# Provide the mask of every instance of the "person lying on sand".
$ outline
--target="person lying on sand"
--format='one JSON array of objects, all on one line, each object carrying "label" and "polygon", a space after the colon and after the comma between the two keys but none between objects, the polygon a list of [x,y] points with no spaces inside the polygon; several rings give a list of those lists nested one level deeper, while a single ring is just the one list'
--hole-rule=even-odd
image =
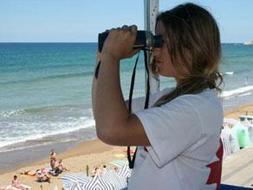
[{"label": "person lying on sand", "polygon": [[35,176],[36,175],[36,171],[28,170],[24,170],[26,171],[19,173],[22,175]]},{"label": "person lying on sand", "polygon": [[28,170],[24,170],[26,171],[19,173],[22,175],[34,176],[37,177],[37,181],[40,182],[49,182],[50,184],[50,176],[47,174],[49,174],[49,170],[46,168],[42,168],[40,169],[35,170],[37,171]]},{"label": "person lying on sand", "polygon": [[43,168],[36,171],[36,173],[37,181],[40,182],[46,182],[50,183],[50,176],[48,175],[48,171],[49,172],[47,168]]}]

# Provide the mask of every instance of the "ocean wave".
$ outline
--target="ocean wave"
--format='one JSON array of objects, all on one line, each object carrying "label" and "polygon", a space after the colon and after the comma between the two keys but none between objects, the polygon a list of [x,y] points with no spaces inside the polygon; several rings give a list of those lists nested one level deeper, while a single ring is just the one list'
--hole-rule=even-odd
[{"label": "ocean wave", "polygon": [[244,96],[247,92],[249,95],[250,91],[253,91],[253,85],[248,85],[250,86],[241,87],[236,89],[225,91],[222,92],[221,97],[226,98],[228,98],[236,96],[242,96],[244,93]]},{"label": "ocean wave", "polygon": [[57,113],[59,114],[61,112],[67,113],[77,111],[84,113],[82,114],[88,113],[92,114],[92,109],[90,108],[86,108],[86,110],[84,105],[58,105],[60,106],[53,105],[55,106],[50,106],[34,107],[19,109],[15,110],[3,111],[0,112],[0,117],[7,118],[9,118],[26,114],[31,114],[54,113],[52,112]]},{"label": "ocean wave", "polygon": [[[80,130],[80,129],[91,128],[95,126],[95,122],[93,118],[81,117],[81,118],[66,122],[58,122],[50,123],[36,122],[32,123],[16,122],[15,123],[19,128],[11,127],[13,128],[9,133],[2,131],[2,133],[6,134],[5,136],[1,135],[0,140],[0,148],[1,148],[15,144],[35,140],[37,141],[44,138],[52,136],[56,136],[71,133]],[[8,127],[4,126],[5,127],[1,129],[3,130],[7,130],[9,131]],[[45,143],[44,141],[41,142]]]},{"label": "ocean wave", "polygon": [[20,113],[38,113],[53,112],[57,112],[62,111],[66,112],[71,111],[76,108],[75,105],[61,105],[57,106],[56,105],[52,106],[48,106],[36,107],[32,107],[23,109],[23,112]]},{"label": "ocean wave", "polygon": [[[21,150],[27,149],[29,148],[33,148],[41,146],[50,145],[55,143],[52,141],[47,141],[41,142],[37,144],[34,144],[34,139],[32,139],[30,140],[18,142],[9,143],[3,146],[2,147],[0,143],[0,151],[1,153],[6,152]],[[63,139],[59,142],[62,143],[73,142],[77,139],[73,139],[69,138],[71,139]],[[27,142],[27,145],[25,145],[26,143],[24,142]],[[41,140],[43,139],[42,137]],[[48,137],[50,137],[49,135]]]},{"label": "ocean wave", "polygon": [[251,92],[245,92],[247,93],[240,94],[239,97],[248,96],[252,94]]},{"label": "ocean wave", "polygon": [[0,147],[8,146],[16,143],[20,143],[32,140],[36,140],[44,138],[49,136],[56,135],[66,134],[86,128],[90,128],[95,126],[95,122],[93,118],[92,111],[90,107],[85,108],[85,105],[63,105],[59,106],[52,106],[36,107],[20,109],[0,112]]},{"label": "ocean wave", "polygon": [[18,109],[17,110],[5,111],[0,112],[0,117],[6,118],[10,118],[10,117],[19,115],[24,113],[25,111],[26,110]]},{"label": "ocean wave", "polygon": [[71,73],[63,74],[53,75],[42,77],[35,78],[29,79],[19,80],[15,80],[3,82],[0,82],[1,85],[19,84],[24,83],[31,83],[44,81],[58,79],[66,79],[78,77],[91,76],[93,75],[93,71],[87,71],[85,72],[81,72]]},{"label": "ocean wave", "polygon": [[229,75],[233,75],[234,73],[234,71],[226,71],[228,72],[224,72],[224,74]]}]

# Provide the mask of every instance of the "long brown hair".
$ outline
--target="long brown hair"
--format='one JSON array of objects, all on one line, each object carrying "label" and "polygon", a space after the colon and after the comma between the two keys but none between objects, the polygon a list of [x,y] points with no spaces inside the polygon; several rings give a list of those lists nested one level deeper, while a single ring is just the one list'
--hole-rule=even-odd
[{"label": "long brown hair", "polygon": [[[170,10],[160,13],[156,19],[156,23],[162,22],[165,28],[169,42],[166,43],[171,59],[173,65],[180,78],[180,80],[175,89],[168,94],[159,99],[154,106],[160,106],[183,94],[197,94],[208,88],[213,89],[222,90],[218,87],[223,83],[222,77],[218,70],[221,56],[221,46],[219,29],[215,20],[211,14],[208,11],[201,7],[192,3],[187,3],[178,6]],[[183,67],[187,70],[187,74],[182,72]]]}]

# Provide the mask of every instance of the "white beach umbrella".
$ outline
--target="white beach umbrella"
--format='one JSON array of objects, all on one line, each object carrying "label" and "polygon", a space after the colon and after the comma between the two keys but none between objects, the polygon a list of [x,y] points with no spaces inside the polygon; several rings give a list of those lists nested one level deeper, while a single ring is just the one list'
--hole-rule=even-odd
[{"label": "white beach umbrella", "polygon": [[113,170],[109,170],[103,174],[102,177],[106,182],[108,182],[113,185],[113,186],[115,190],[119,190],[124,188],[127,187],[127,180],[126,178],[121,176],[116,172]]},{"label": "white beach umbrella", "polygon": [[62,181],[64,189],[69,190],[83,190],[83,188],[91,179],[92,178],[88,177],[82,173],[69,173],[59,178],[62,180]]},{"label": "white beach umbrella", "polygon": [[131,168],[130,170],[129,166],[127,162],[119,169],[118,175],[119,173],[119,176],[121,176],[125,178],[132,176],[131,175]]},{"label": "white beach umbrella", "polygon": [[84,187],[83,185],[83,190],[114,190],[114,188],[112,184],[104,180],[103,178],[96,174]]},{"label": "white beach umbrella", "polygon": [[64,190],[82,190],[82,188],[79,184],[79,183],[75,181],[71,181],[62,179],[62,182]]}]

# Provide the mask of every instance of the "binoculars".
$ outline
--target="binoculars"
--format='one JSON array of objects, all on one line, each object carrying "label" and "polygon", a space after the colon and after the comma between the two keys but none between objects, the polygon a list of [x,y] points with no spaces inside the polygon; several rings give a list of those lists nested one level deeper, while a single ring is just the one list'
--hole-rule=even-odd
[{"label": "binoculars", "polygon": [[[149,31],[142,30],[138,30],[137,33],[136,39],[133,48],[135,49],[139,49],[144,50],[154,48],[158,48],[162,47],[163,43],[163,40],[161,35],[154,35]],[[104,33],[99,33],[98,38],[98,48],[99,52],[101,52],[103,47],[104,42],[106,39],[109,33],[110,32],[102,32]]]}]

